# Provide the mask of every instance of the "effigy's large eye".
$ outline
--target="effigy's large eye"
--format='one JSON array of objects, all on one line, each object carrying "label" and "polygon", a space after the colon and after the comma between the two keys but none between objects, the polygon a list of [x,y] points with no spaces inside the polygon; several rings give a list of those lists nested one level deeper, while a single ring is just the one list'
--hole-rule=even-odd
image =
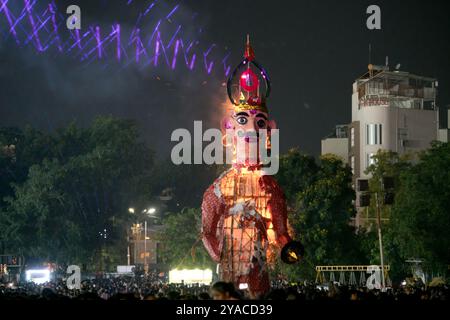
[{"label": "effigy's large eye", "polygon": [[246,117],[242,116],[237,118],[236,117],[236,121],[241,125],[245,125],[248,121],[248,119]]},{"label": "effigy's large eye", "polygon": [[261,119],[257,121],[257,124],[258,128],[265,128],[266,126],[266,121],[262,119]]}]

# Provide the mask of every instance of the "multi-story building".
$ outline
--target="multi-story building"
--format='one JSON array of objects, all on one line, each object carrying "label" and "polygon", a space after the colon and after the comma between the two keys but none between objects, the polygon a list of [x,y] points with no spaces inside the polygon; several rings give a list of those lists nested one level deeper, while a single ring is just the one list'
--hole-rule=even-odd
[{"label": "multi-story building", "polygon": [[437,140],[439,127],[438,110],[435,103],[437,79],[415,75],[401,70],[390,71],[387,66],[377,66],[369,65],[369,71],[353,83],[352,106],[352,121],[349,127],[349,162],[353,170],[355,179],[362,178],[369,178],[365,172],[368,166],[374,162],[373,157],[380,149],[393,151],[402,154],[409,152],[415,152],[429,148],[432,141]]},{"label": "multi-story building", "polygon": [[[355,183],[357,179],[367,179],[371,177],[365,171],[374,161],[373,157],[380,149],[393,151],[400,154],[417,152],[429,148],[431,142],[435,140],[448,141],[450,131],[446,129],[440,129],[438,111],[436,104],[437,79],[420,76],[403,71],[395,70],[391,71],[388,66],[379,66],[369,65],[368,72],[353,83],[352,104],[352,120],[347,129],[347,138],[329,137],[322,140],[322,154],[333,153],[341,157],[346,151],[349,165],[352,169]],[[358,227],[363,223],[358,215],[355,222]],[[345,140],[348,147],[343,146]]]}]

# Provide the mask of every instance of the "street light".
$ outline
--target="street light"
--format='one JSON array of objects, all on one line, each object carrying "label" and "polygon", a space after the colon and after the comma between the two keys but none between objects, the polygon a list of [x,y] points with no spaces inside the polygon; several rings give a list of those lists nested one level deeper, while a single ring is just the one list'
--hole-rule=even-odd
[{"label": "street light", "polygon": [[145,219],[144,228],[144,269],[146,275],[148,273],[147,258],[147,222]]},{"label": "street light", "polygon": [[[127,265],[130,265],[130,240],[128,230],[127,233]],[[129,206],[128,211],[129,213],[134,214],[134,208],[130,207]],[[133,229],[133,228],[134,227],[130,228]],[[135,260],[135,257],[134,258]]]},{"label": "street light", "polygon": [[[147,235],[147,219],[145,219],[144,224],[144,267],[146,275],[148,271],[147,258],[147,240],[149,240],[149,238]],[[142,209],[142,213],[146,214],[148,217],[155,218],[154,213],[155,215],[156,209],[157,208],[151,207],[143,210]],[[138,223],[134,224],[133,223],[132,231],[133,229],[133,234],[138,235],[142,230],[142,225]],[[135,209],[130,207],[128,211],[133,214],[135,213]],[[136,259],[136,249],[137,237],[135,237],[135,261]]]},{"label": "street light", "polygon": [[[147,220],[145,220],[144,227],[144,267],[146,275],[148,273],[147,254],[147,239],[149,239],[149,237],[147,235]],[[156,211],[157,210],[153,207],[148,208],[143,211],[146,212],[148,216],[154,216],[154,214]]]}]

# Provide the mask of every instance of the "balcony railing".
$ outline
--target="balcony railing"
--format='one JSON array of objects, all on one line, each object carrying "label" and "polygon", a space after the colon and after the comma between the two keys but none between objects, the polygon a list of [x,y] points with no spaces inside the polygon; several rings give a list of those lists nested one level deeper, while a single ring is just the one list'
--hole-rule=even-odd
[{"label": "balcony railing", "polygon": [[363,84],[358,87],[358,97],[360,100],[365,98],[367,96],[375,95],[382,96],[386,96],[403,97],[412,98],[427,99],[431,100],[435,99],[436,92],[436,88],[426,87],[421,87],[419,88],[407,85],[399,84],[392,86],[388,86],[383,83],[376,83],[368,82]]}]

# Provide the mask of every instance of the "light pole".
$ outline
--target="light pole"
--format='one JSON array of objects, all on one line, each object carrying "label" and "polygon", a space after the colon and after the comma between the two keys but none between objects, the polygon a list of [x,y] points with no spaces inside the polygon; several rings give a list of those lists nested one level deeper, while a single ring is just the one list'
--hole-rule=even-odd
[{"label": "light pole", "polygon": [[[129,235],[127,235],[127,265],[130,266],[130,242]],[[127,232],[128,234],[128,231]]]},{"label": "light pole", "polygon": [[[150,217],[155,218],[154,213],[155,215],[156,209],[152,207],[145,209],[141,211],[147,216],[144,221],[144,259],[143,257],[144,263],[144,270],[147,275],[148,272],[148,268],[147,249],[148,231],[147,218]],[[140,239],[142,230],[142,223],[134,223],[131,229],[132,229],[134,237],[134,263],[136,266],[137,258],[137,244]],[[135,210],[133,207],[128,208],[129,213],[134,214]],[[128,263],[130,263],[129,254],[129,246],[128,249]]]},{"label": "light pole", "polygon": [[[131,263],[130,246],[130,241],[129,230],[127,230],[127,264],[129,267]],[[128,212],[131,214],[135,213],[134,212],[134,208],[130,207],[129,209],[128,207]]]},{"label": "light pole", "polygon": [[383,204],[388,205],[393,204],[394,198],[394,180],[392,177],[388,177],[380,175],[379,181],[380,185],[380,190],[369,191],[369,183],[367,179],[360,179],[357,181],[358,185],[358,192],[361,192],[359,199],[359,207],[370,207],[370,195],[373,194],[375,195],[376,217],[378,233],[380,259],[382,280],[381,289],[384,291],[386,287],[386,277],[384,265],[384,258],[382,238],[381,220],[380,196],[384,196]]},{"label": "light pole", "polygon": [[134,241],[134,264],[137,265],[137,248],[139,236],[140,228],[139,224],[136,224],[136,230],[137,230],[135,234]]},{"label": "light pole", "polygon": [[379,241],[380,262],[381,264],[382,286],[382,290],[385,290],[385,278],[384,261],[383,246],[382,241],[381,220],[381,216],[379,203],[378,198],[378,194],[376,191],[375,193],[376,204],[377,220],[378,235]]},{"label": "light pole", "polygon": [[147,257],[147,220],[145,220],[144,225],[144,266],[145,274],[149,273],[148,272]]},{"label": "light pole", "polygon": [[134,263],[136,266],[137,262],[137,247],[138,241],[140,237],[139,236],[142,230],[141,224],[137,223],[136,223],[131,227],[134,238]]},{"label": "light pole", "polygon": [[[148,272],[147,253],[147,219],[145,219],[144,224],[144,266],[145,274],[149,273]],[[147,214],[148,217],[154,217],[156,210],[155,208],[151,207],[152,208],[144,209],[143,212]]]}]

